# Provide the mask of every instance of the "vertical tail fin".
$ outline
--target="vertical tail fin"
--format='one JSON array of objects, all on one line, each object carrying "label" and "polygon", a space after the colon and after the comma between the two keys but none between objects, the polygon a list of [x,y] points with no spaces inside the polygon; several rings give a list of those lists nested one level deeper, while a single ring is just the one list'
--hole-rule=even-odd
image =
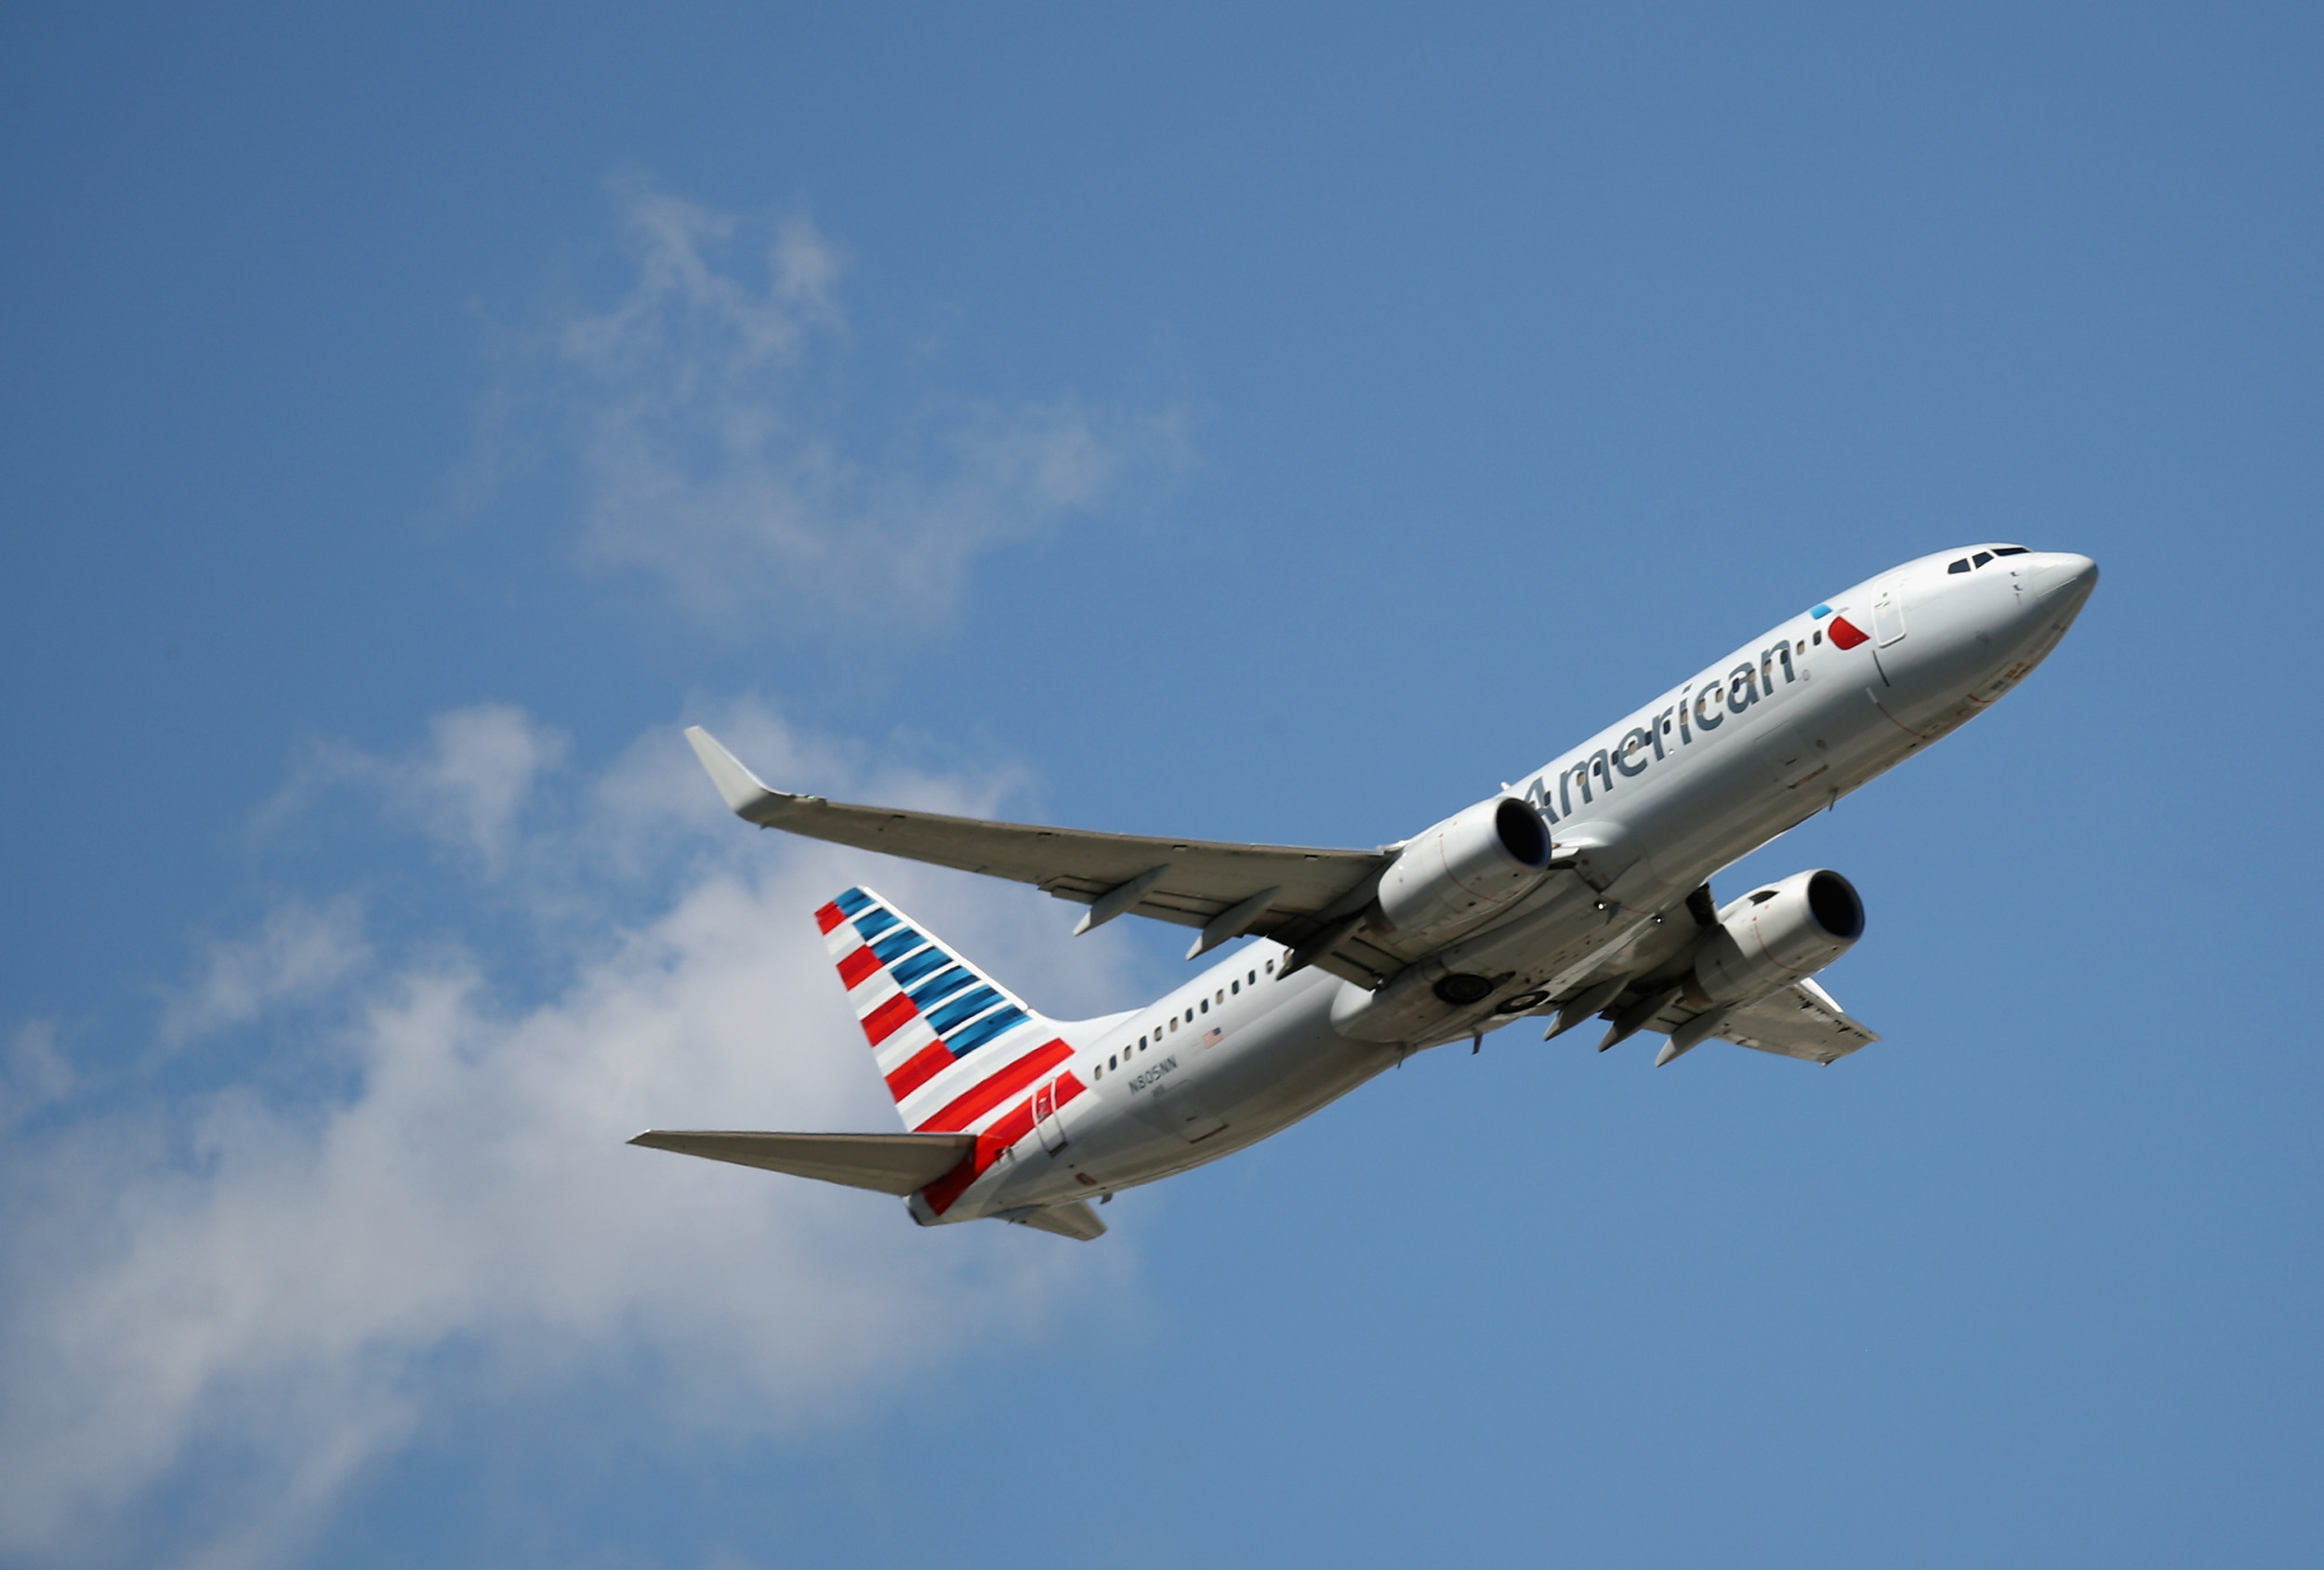
[{"label": "vertical tail fin", "polygon": [[877,892],[859,887],[846,891],[815,913],[827,947],[905,1126],[914,1131],[950,1132],[978,1129],[1073,1052],[1057,1024],[1033,1010],[1010,991],[922,929]]}]

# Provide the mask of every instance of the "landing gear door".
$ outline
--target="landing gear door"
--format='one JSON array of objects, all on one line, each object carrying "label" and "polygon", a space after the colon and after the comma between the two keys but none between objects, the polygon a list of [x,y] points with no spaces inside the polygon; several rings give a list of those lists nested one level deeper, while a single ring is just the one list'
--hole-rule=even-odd
[{"label": "landing gear door", "polygon": [[1032,1107],[1036,1129],[1046,1151],[1053,1154],[1063,1149],[1067,1141],[1057,1110],[1054,1080],[1042,1085],[1034,1094]]}]

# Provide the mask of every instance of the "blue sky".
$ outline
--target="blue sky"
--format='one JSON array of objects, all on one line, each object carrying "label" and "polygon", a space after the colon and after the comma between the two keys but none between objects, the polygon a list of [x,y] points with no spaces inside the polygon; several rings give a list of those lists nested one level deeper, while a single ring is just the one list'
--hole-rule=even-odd
[{"label": "blue sky", "polygon": [[[2302,1008],[2319,940],[2311,630],[2318,556],[2323,28],[2305,7],[1170,8],[210,9],[17,6],[0,48],[0,586],[8,755],[0,805],[0,1559],[28,1564],[796,1566],[1032,1550],[1107,1565],[1333,1563],[2312,1564],[2323,1550],[2317,1063]],[[2062,652],[1995,712],[1720,879],[1836,865],[1865,892],[1870,932],[1826,980],[1888,1040],[1828,1072],[1716,1048],[1670,1067],[1518,1030],[1415,1061],[1261,1148],[1115,1204],[1095,1247],[989,1226],[917,1232],[889,1201],[627,1149],[641,1126],[887,1127],[808,912],[867,877],[1055,1014],[1122,1008],[1170,983],[1183,936],[1125,923],[1071,941],[1072,909],[1025,891],[750,833],[725,816],[678,735],[705,720],[777,784],[835,795],[1150,832],[1372,846],[1470,802],[1780,617],[1907,556],[1992,537],[2093,554],[2105,581]]]}]

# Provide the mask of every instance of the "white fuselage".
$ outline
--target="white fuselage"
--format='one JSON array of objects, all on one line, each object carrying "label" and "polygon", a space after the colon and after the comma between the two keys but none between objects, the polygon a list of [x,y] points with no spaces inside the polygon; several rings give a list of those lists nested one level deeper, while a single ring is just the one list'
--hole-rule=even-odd
[{"label": "white fuselage", "polygon": [[[2053,649],[2095,584],[2088,558],[1985,548],[1943,553],[1899,566],[1776,627],[1510,787],[1539,810],[1562,852],[1579,854],[1578,876],[1555,876],[1413,967],[1415,983],[1457,972],[1494,975],[1499,996],[1537,993],[1553,1000],[1669,941],[1663,917],[1711,876],[1988,707]],[[1072,1095],[1037,1105],[1048,1115],[939,1217],[917,1195],[910,1204],[918,1220],[955,1221],[1114,1192],[1212,1161],[1277,1131],[1419,1050],[1508,1022],[1490,1002],[1465,1011],[1401,976],[1376,994],[1313,967],[1287,974],[1281,944],[1253,942],[1143,1009],[1066,1027]],[[1830,633],[1842,619],[1867,636],[1848,648]]]}]

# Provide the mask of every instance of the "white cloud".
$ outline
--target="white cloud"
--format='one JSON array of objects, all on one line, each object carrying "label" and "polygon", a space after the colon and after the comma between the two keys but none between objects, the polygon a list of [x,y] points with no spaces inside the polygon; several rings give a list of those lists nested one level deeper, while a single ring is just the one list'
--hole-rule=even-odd
[{"label": "white cloud", "polygon": [[484,703],[443,712],[430,719],[429,746],[413,756],[390,759],[372,756],[341,742],[314,745],[283,792],[259,813],[262,823],[296,817],[320,795],[353,782],[376,790],[391,820],[422,832],[488,877],[507,871],[521,818],[542,778],[562,765],[568,738],[510,705]]},{"label": "white cloud", "polygon": [[171,1047],[223,1027],[245,1023],[277,1004],[315,998],[339,982],[367,957],[359,905],[350,898],[342,897],[317,907],[295,897],[274,907],[251,937],[208,943],[203,972],[196,982],[171,997],[158,1028],[162,1043]]},{"label": "white cloud", "polygon": [[54,1021],[35,1020],[21,1024],[13,1035],[4,1063],[0,1063],[0,1130],[7,1129],[40,1109],[67,1098],[76,1080],[69,1062],[58,1049]]},{"label": "white cloud", "polygon": [[562,734],[539,725],[513,706],[485,704],[451,711],[432,719],[430,752],[394,776],[408,803],[429,830],[443,841],[473,849],[488,866],[496,868],[504,859],[518,812],[541,772],[561,763],[568,744]]},{"label": "white cloud", "polygon": [[819,623],[877,612],[892,627],[953,605],[975,560],[1000,546],[1042,535],[1071,517],[1093,515],[1116,495],[1126,475],[1182,465],[1187,448],[1175,416],[1115,414],[1069,397],[1009,405],[976,399],[931,398],[907,421],[865,432],[835,389],[851,340],[838,296],[845,258],[808,218],[797,216],[771,225],[662,192],[633,173],[612,182],[629,268],[627,287],[611,305],[565,307],[512,354],[506,382],[490,396],[464,492],[482,494],[522,412],[547,417],[548,448],[578,473],[581,559],[602,568],[640,571],[659,581],[692,616],[732,632],[750,630],[755,616]]},{"label": "white cloud", "polygon": [[[220,1524],[183,1563],[268,1563],[296,1550],[368,1465],[405,1443],[446,1389],[438,1352],[455,1343],[479,1350],[494,1381],[535,1389],[651,1356],[658,1407],[625,1422],[797,1430],[843,1400],[891,1388],[966,1341],[1035,1322],[1070,1283],[1122,1268],[1119,1241],[1091,1248],[993,1225],[915,1230],[896,1201],[626,1146],[645,1127],[879,1128],[896,1124],[825,961],[809,912],[864,874],[1059,1014],[1093,1011],[1127,995],[1119,943],[1063,941],[1069,911],[1034,894],[743,829],[687,770],[675,726],[646,739],[594,783],[563,829],[535,830],[511,808],[508,736],[540,732],[515,710],[447,717],[419,757],[377,765],[387,779],[452,778],[498,836],[512,877],[614,840],[606,908],[633,914],[570,944],[568,980],[542,997],[520,998],[454,933],[365,967],[299,957],[295,918],[210,952],[183,1008],[222,1035],[285,998],[327,988],[353,1088],[332,1100],[279,1104],[242,1088],[92,1115],[0,1152],[0,1187],[11,1195],[0,1245],[0,1556],[14,1562],[154,1555],[130,1524],[159,1488],[198,1478]],[[731,717],[733,738],[763,769],[832,768],[830,751],[746,710]],[[873,779],[853,789],[957,811],[990,807],[990,782]],[[70,1086],[38,1026],[18,1032],[18,1061],[52,1101]],[[443,760],[478,756],[489,787]]]}]

